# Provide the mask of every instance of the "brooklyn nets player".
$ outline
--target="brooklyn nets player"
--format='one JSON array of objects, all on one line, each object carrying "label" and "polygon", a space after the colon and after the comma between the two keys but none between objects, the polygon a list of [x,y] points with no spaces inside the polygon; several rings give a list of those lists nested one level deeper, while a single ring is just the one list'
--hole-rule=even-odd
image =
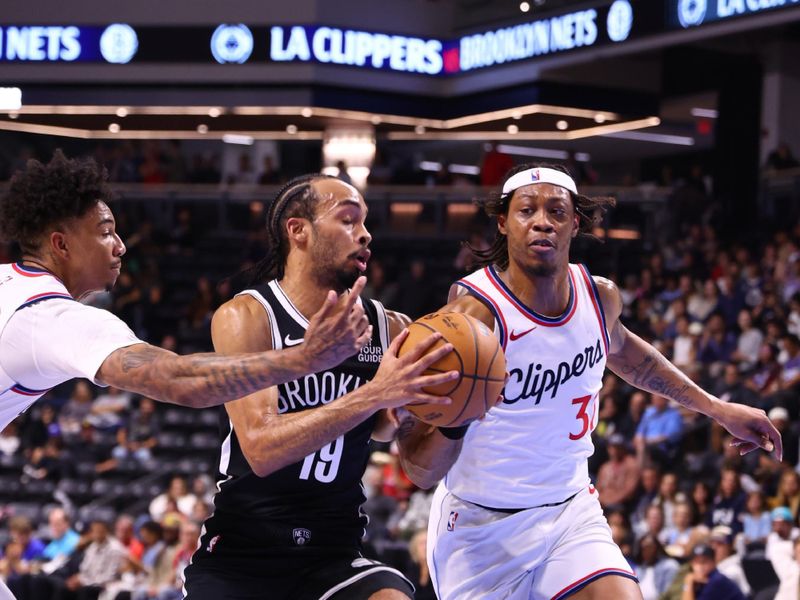
[{"label": "brooklyn nets player", "polygon": [[[370,438],[390,440],[395,428],[387,410],[414,401],[450,402],[421,392],[423,387],[458,377],[456,372],[421,377],[426,368],[453,348],[448,345],[419,358],[440,336],[433,335],[402,358],[397,357],[407,318],[384,309],[379,302],[351,298],[350,302],[361,301],[372,337],[359,353],[337,367],[314,373],[227,404],[214,514],[207,521],[191,565],[187,568],[185,589],[189,600],[237,598],[394,600],[413,597],[413,586],[395,569],[361,557],[360,542],[366,519],[359,507],[365,499],[360,481],[368,460]],[[269,208],[267,224],[272,253],[256,267],[255,280],[261,282],[221,307],[213,319],[212,334],[216,352],[228,353],[290,347],[303,341],[309,316],[324,304],[326,290],[362,289],[371,237],[364,225],[367,209],[364,199],[353,187],[337,179],[312,174],[292,180],[279,193]]]}]

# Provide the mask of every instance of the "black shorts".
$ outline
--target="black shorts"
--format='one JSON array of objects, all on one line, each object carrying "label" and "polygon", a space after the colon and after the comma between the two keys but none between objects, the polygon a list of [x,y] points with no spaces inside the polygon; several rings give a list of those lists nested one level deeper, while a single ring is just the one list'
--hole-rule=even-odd
[{"label": "black shorts", "polygon": [[201,545],[184,573],[186,600],[366,600],[380,589],[394,589],[403,592],[410,598],[414,598],[414,587],[401,572],[380,562],[363,558],[357,548],[280,548],[228,547],[223,543],[212,543],[213,536],[206,533],[201,539]]}]

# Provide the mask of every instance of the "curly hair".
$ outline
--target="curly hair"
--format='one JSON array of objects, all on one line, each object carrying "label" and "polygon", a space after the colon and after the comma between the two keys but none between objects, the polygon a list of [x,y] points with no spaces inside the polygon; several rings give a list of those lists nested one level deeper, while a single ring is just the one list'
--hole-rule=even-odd
[{"label": "curly hair", "polygon": [[[595,226],[599,224],[608,208],[616,205],[616,200],[611,197],[596,197],[592,198],[570,192],[574,207],[579,219],[579,235],[596,238],[592,233]],[[463,243],[477,258],[475,265],[480,268],[491,265],[496,265],[502,270],[507,269],[509,260],[506,236],[497,230],[492,244],[485,250],[477,249],[467,242]],[[502,192],[495,192],[484,198],[476,199],[475,203],[490,217],[496,219],[498,215],[506,214],[513,194],[502,194]],[[570,175],[569,171],[562,165],[546,163],[524,163],[510,169],[503,179],[503,183],[519,172],[534,168],[547,168],[557,170]]]},{"label": "curly hair", "polygon": [[289,244],[285,234],[285,224],[289,218],[303,218],[313,221],[319,198],[311,184],[318,180],[336,178],[328,175],[314,173],[295,177],[283,186],[269,205],[266,218],[267,238],[267,255],[252,267],[242,274],[246,286],[250,286],[274,279],[282,279],[289,250]]},{"label": "curly hair", "polygon": [[44,164],[36,160],[29,160],[24,171],[17,171],[11,179],[7,193],[0,204],[0,234],[5,240],[18,242],[24,253],[35,253],[39,248],[44,234],[51,228],[74,218],[80,218],[100,201],[109,202],[112,198],[107,172],[92,159],[68,159],[59,148],[48,163]]}]

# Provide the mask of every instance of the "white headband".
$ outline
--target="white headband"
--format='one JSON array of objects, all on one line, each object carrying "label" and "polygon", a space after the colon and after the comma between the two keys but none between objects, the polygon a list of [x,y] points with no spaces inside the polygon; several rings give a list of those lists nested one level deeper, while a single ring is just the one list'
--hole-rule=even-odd
[{"label": "white headband", "polygon": [[506,195],[512,193],[519,188],[530,184],[547,183],[560,186],[577,195],[577,190],[575,182],[570,176],[563,172],[549,168],[533,168],[515,174],[506,181],[503,186],[502,195]]}]

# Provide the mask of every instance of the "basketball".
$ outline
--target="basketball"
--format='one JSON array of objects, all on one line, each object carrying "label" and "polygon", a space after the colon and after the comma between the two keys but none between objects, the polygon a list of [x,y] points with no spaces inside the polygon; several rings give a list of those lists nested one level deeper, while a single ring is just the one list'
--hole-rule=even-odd
[{"label": "basketball", "polygon": [[486,325],[475,318],[462,313],[449,312],[427,314],[409,325],[409,334],[399,351],[400,357],[433,333],[438,332],[444,337],[431,347],[429,352],[448,342],[453,345],[454,350],[427,369],[425,374],[457,370],[461,376],[456,380],[430,388],[424,388],[427,393],[452,398],[452,405],[424,404],[410,404],[405,407],[421,420],[432,425],[450,427],[455,427],[467,424],[485,414],[493,405],[504,387],[506,368],[506,362],[503,350],[496,336]]}]

